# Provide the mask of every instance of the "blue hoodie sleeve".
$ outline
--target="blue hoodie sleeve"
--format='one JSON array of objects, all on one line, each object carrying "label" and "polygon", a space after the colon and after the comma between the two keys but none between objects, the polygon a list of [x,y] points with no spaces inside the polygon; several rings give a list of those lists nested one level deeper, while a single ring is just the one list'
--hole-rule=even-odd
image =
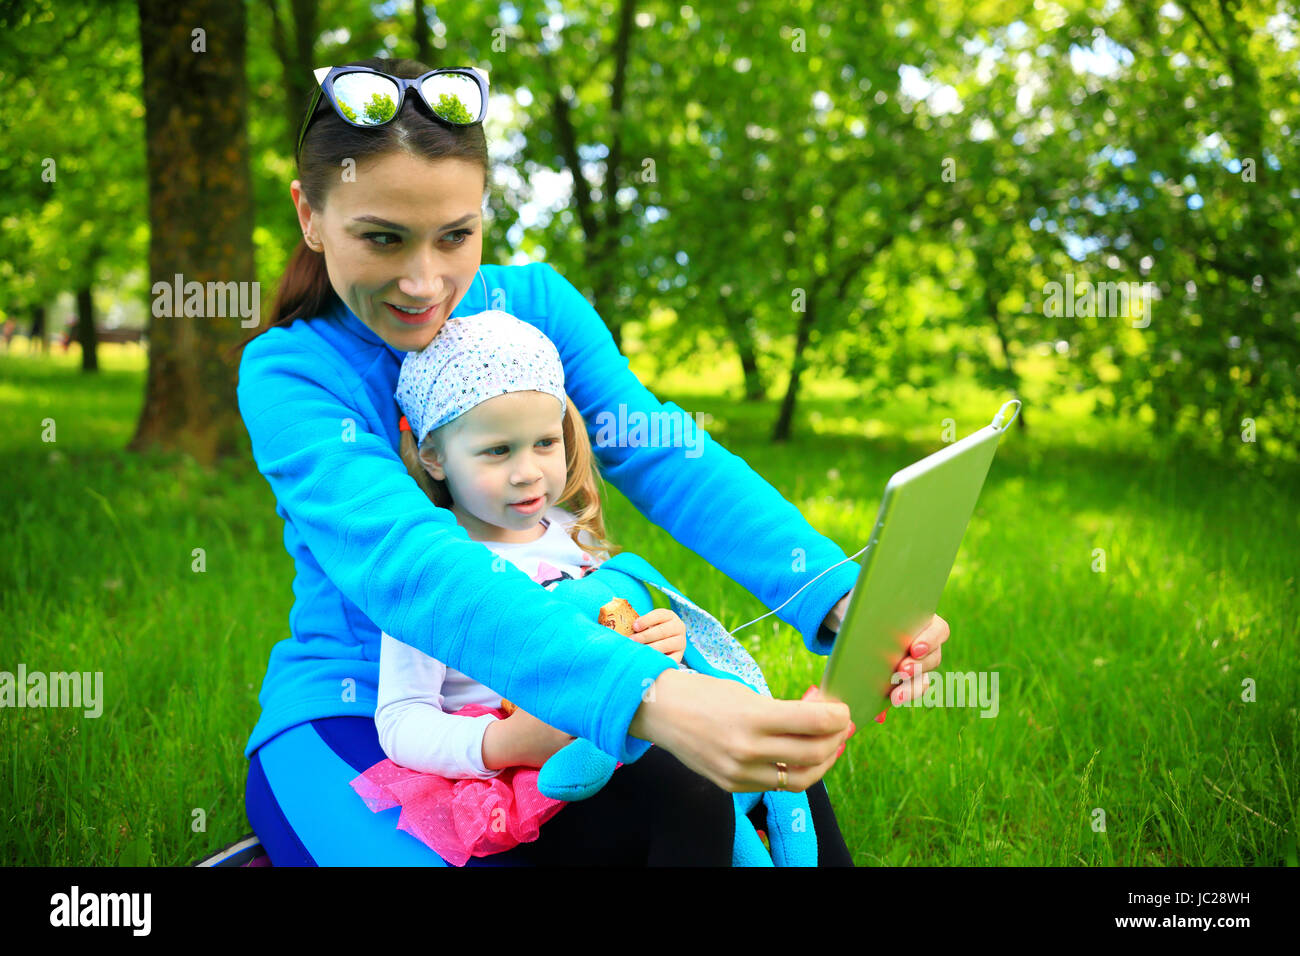
[{"label": "blue hoodie sleeve", "polygon": [[642,755],[650,744],[626,733],[646,685],[674,663],[664,654],[620,636],[579,614],[573,605],[551,595],[507,561],[496,571],[489,548],[469,539],[450,511],[436,507],[419,488],[383,434],[372,432],[352,396],[361,381],[338,355],[313,351],[285,330],[273,328],[246,345],[239,370],[238,400],[259,471],[265,476],[287,521],[291,521],[330,581],[383,631],[487,685],[553,726],[586,738],[626,763]]},{"label": "blue hoodie sleeve", "polygon": [[[540,287],[532,298],[547,304],[537,323],[559,349],[566,372],[566,389],[586,421],[603,474],[650,520],[744,587],[770,609],[778,606],[819,574],[847,557],[837,545],[811,527],[801,513],[743,460],[717,443],[673,402],[661,402],[634,376],[605,324],[585,297],[547,263],[531,266]],[[834,605],[851,590],[861,569],[856,562],[846,561],[807,587],[776,615],[798,630],[809,650],[825,656],[833,646],[834,633],[820,626]],[[644,416],[647,438],[654,438],[649,423],[659,422],[659,441],[632,445],[638,415]],[[619,438],[619,422],[628,423],[627,432]],[[669,432],[663,426],[675,423],[681,430]]]}]

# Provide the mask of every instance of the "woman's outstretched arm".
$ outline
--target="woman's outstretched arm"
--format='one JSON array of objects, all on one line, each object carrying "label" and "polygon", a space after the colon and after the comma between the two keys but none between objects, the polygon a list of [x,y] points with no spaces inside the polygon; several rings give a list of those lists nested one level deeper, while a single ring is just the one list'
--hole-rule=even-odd
[{"label": "woman's outstretched arm", "polygon": [[[658,400],[631,371],[602,319],[575,287],[544,262],[525,267],[536,287],[519,299],[518,308],[539,308],[529,319],[551,338],[560,352],[566,373],[566,389],[587,423],[603,474],[656,524],[755,595],[764,605],[774,608],[846,555],[836,544],[812,528],[797,509],[743,460],[716,443],[676,404]],[[827,655],[834,636],[821,628],[830,610],[851,590],[861,567],[848,561],[818,579],[776,615],[799,630],[809,650]]]}]

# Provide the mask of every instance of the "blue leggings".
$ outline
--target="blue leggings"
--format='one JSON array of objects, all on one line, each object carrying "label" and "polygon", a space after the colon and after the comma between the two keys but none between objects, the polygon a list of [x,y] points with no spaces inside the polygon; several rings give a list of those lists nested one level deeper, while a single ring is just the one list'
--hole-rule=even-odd
[{"label": "blue leggings", "polygon": [[[275,866],[442,866],[446,863],[419,839],[395,827],[401,808],[372,813],[348,782],[384,757],[373,718],[336,716],[303,723],[278,734],[252,755],[246,787],[246,812],[250,823]],[[466,866],[595,865],[730,865],[735,824],[733,796],[686,767],[669,752],[653,746],[637,760],[619,767],[602,790],[587,800],[572,802],[542,826],[538,840],[484,858],[472,857]],[[807,790],[821,866],[853,866],[822,781]],[[765,827],[765,807],[760,803],[750,815],[756,826]]]}]

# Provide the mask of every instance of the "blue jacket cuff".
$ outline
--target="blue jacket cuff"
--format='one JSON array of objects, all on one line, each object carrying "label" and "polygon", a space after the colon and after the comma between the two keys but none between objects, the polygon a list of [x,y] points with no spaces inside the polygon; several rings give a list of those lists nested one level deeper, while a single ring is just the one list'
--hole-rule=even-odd
[{"label": "blue jacket cuff", "polygon": [[795,611],[796,619],[793,624],[800,632],[808,649],[814,653],[825,656],[831,652],[837,634],[824,627],[823,622],[833,607],[853,589],[861,569],[857,562],[849,561],[835,568],[807,589],[797,600],[802,602],[802,607]]}]

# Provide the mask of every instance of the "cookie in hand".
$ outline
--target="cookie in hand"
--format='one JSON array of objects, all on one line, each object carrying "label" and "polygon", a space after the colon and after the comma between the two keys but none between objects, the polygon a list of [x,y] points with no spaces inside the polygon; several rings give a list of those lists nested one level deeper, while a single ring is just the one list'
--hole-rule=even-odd
[{"label": "cookie in hand", "polygon": [[627,636],[633,636],[633,623],[639,616],[631,604],[623,598],[615,598],[601,608],[599,612],[598,623],[614,630],[618,633]]}]

